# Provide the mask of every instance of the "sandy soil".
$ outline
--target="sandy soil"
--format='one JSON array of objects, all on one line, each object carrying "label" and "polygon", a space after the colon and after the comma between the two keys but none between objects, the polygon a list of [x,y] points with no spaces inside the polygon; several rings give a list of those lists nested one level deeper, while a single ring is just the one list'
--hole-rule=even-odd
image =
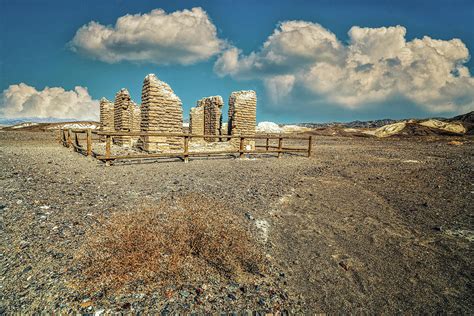
[{"label": "sandy soil", "polygon": [[87,299],[68,288],[69,266],[86,232],[101,213],[134,209],[142,203],[154,203],[163,197],[184,192],[194,192],[219,198],[256,226],[267,253],[275,261],[284,289],[288,294],[289,312],[366,313],[455,313],[470,314],[474,311],[472,291],[473,269],[474,139],[465,137],[461,146],[447,145],[453,138],[429,138],[383,139],[315,136],[312,159],[292,156],[251,160],[225,159],[202,159],[189,162],[120,164],[110,167],[61,147],[50,133],[0,132],[0,211],[1,221],[0,312],[76,311],[82,302],[86,312],[133,309],[137,311],[152,303],[170,310],[215,310],[238,311],[242,309],[268,311],[272,309],[267,294],[251,290],[245,298],[226,299],[232,289],[221,289],[225,295],[204,307],[186,303],[178,298],[155,297],[151,300],[140,293],[108,298],[83,304]]}]

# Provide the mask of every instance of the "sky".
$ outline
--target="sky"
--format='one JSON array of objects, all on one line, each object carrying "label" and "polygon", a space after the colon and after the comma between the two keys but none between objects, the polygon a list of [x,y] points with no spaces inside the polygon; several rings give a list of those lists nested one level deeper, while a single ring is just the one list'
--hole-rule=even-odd
[{"label": "sky", "polygon": [[98,119],[98,99],[105,97],[112,101],[116,92],[127,87],[134,102],[140,103],[143,79],[149,72],[168,83],[183,102],[184,119],[188,118],[189,110],[202,96],[221,95],[226,101],[233,90],[255,90],[257,94],[257,120],[283,123],[343,121],[394,118],[448,117],[474,110],[474,63],[470,57],[474,47],[474,0],[420,1],[336,1],[248,1],[244,0],[188,1],[123,1],[116,0],[46,1],[0,0],[0,118],[53,118]]}]

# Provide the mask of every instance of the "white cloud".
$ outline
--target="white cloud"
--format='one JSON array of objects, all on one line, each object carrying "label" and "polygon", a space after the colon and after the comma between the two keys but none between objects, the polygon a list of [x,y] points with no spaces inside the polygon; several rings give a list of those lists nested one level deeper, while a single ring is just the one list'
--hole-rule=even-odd
[{"label": "white cloud", "polygon": [[15,85],[11,85],[3,91],[0,101],[0,116],[7,118],[31,118],[29,117],[44,118],[51,117],[65,119],[98,119],[98,114],[99,104],[97,100],[93,100],[89,94],[86,87],[76,86],[74,90],[67,91],[60,87],[47,87],[40,91],[24,83]]},{"label": "white cloud", "polygon": [[464,65],[469,60],[469,51],[460,39],[444,40],[436,40],[426,36],[421,39],[406,41],[406,30],[403,26],[371,28],[352,27],[349,32],[349,40],[347,44],[342,44],[333,33],[318,24],[301,21],[287,21],[280,24],[268,38],[260,50],[244,56],[238,48],[232,47],[223,52],[216,61],[214,69],[220,76],[229,75],[238,79],[262,79],[273,103],[294,92],[296,87],[302,88],[316,99],[353,109],[362,108],[368,104],[381,103],[400,97],[405,98],[427,111],[434,112],[462,112],[474,109],[474,79]]},{"label": "white cloud", "polygon": [[274,103],[278,103],[287,96],[292,91],[295,80],[295,76],[291,75],[277,75],[279,76],[274,76],[264,79],[264,84],[266,88],[268,94],[270,98]]},{"label": "white cloud", "polygon": [[226,43],[217,37],[217,30],[205,11],[200,8],[194,8],[190,10],[176,11],[168,14],[159,8],[144,14],[126,15],[118,18],[115,25],[105,25],[92,21],[78,29],[74,37],[69,44],[72,50],[87,56],[110,63],[125,61],[148,62],[158,64],[190,64],[205,60],[218,53]]}]

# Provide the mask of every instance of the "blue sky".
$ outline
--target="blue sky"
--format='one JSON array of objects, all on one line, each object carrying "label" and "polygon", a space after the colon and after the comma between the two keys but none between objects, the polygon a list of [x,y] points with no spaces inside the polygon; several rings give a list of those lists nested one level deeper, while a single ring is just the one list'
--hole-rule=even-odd
[{"label": "blue sky", "polygon": [[[84,111],[91,111],[96,100],[104,96],[112,100],[116,92],[123,87],[128,88],[134,101],[140,104],[141,84],[146,74],[153,73],[170,85],[183,102],[185,118],[198,99],[211,95],[220,95],[226,100],[232,91],[254,89],[258,96],[258,121],[268,120],[277,122],[342,121],[361,119],[448,116],[474,109],[473,61],[468,57],[474,48],[474,1],[192,1],[22,1],[0,0],[0,88],[3,92],[0,116],[60,116],[83,117]],[[172,59],[178,54],[177,45],[189,45],[183,40],[164,48],[158,43],[146,42],[152,56],[138,60],[127,57],[132,50],[142,50],[138,45],[121,42],[121,47],[107,47],[121,56],[118,61],[98,60],[94,52],[83,48],[84,42],[70,43],[80,28],[92,21],[113,28],[118,18],[130,14],[148,14],[154,9],[164,9],[164,15],[200,6],[217,32],[214,37],[221,47],[204,56],[190,57],[193,62]],[[407,32],[402,37],[408,42],[426,36],[430,39],[447,41],[438,45],[429,39],[412,45],[409,62],[402,59],[407,53],[396,48],[384,50],[384,41],[391,43],[400,38],[403,28]],[[62,99],[59,92],[43,91],[44,87],[58,87],[75,92]],[[67,100],[72,104],[64,114],[57,107],[58,100]],[[85,100],[75,86],[86,87],[92,101]],[[342,54],[340,58],[329,62],[321,58],[325,54]],[[8,87],[22,83],[36,91],[20,88],[14,91]],[[162,50],[159,56],[168,53],[169,57],[156,57],[152,50]],[[460,39],[464,47],[449,41],[455,38]],[[438,71],[448,67],[448,76]],[[398,26],[402,28],[386,30],[380,28]],[[360,26],[351,34],[347,33],[355,26]],[[270,58],[275,55],[280,59],[276,62]],[[219,59],[224,67],[215,66]],[[302,50],[293,50],[303,43]],[[286,23],[297,20],[305,23]],[[268,39],[276,31],[278,36]],[[269,47],[261,49],[266,41]]]}]

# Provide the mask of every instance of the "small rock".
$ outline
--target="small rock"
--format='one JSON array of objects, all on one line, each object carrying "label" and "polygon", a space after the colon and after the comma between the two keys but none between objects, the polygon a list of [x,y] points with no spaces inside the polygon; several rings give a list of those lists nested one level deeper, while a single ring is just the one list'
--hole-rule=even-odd
[{"label": "small rock", "polygon": [[201,294],[205,291],[204,290],[203,288],[196,288],[196,294],[200,295]]},{"label": "small rock", "polygon": [[83,301],[80,305],[81,308],[87,308],[92,306],[93,304],[91,300],[87,299]]},{"label": "small rock", "polygon": [[339,266],[340,266],[346,271],[348,271],[350,267],[349,266],[346,262],[342,261],[340,263],[339,261]]}]

